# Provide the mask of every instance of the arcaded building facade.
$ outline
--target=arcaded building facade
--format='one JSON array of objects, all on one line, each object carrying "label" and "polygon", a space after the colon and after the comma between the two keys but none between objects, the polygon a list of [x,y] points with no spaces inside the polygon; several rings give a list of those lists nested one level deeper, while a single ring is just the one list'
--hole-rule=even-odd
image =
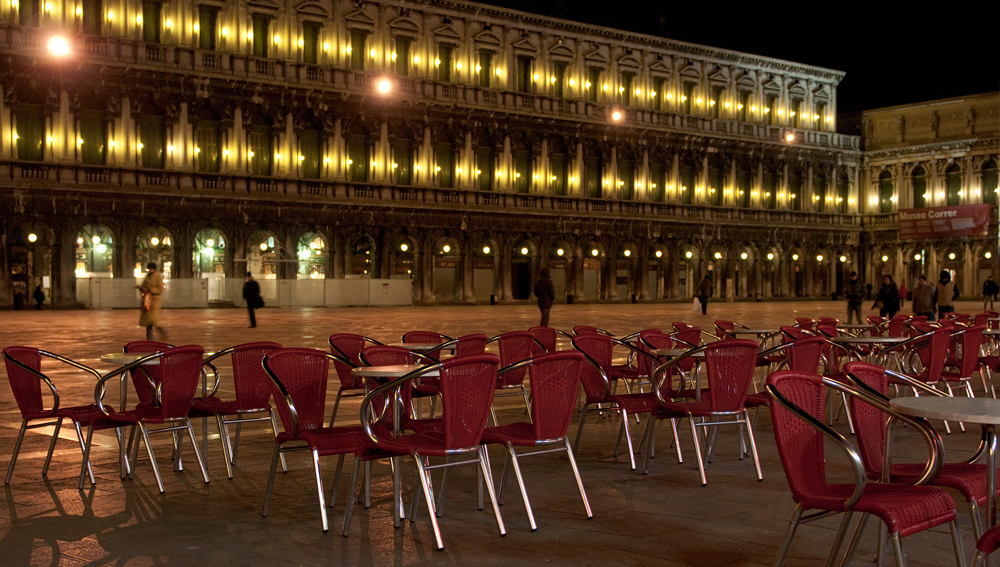
[{"label": "arcaded building facade", "polygon": [[[937,134],[910,158],[883,135],[882,115],[866,117],[867,154],[859,136],[837,133],[838,71],[464,2],[52,0],[18,0],[0,4],[0,258],[0,305],[17,303],[40,284],[54,303],[108,307],[135,303],[134,278],[150,260],[162,265],[177,306],[239,301],[239,287],[247,271],[255,273],[272,305],[320,305],[527,300],[539,268],[549,266],[559,295],[579,300],[651,300],[689,298],[703,275],[712,274],[719,295],[733,298],[830,296],[849,271],[904,274],[912,248],[893,241],[892,210],[908,198],[914,163],[924,163],[929,187],[952,187],[941,151],[954,152],[966,201],[990,199],[988,186],[996,187],[996,97],[976,102],[971,136],[994,139],[960,143],[949,112],[938,110]],[[905,146],[922,139],[920,118],[907,116]],[[962,262],[986,251],[985,240],[960,249]],[[891,173],[894,200],[883,203],[882,171]],[[956,248],[927,244],[936,258]]]}]

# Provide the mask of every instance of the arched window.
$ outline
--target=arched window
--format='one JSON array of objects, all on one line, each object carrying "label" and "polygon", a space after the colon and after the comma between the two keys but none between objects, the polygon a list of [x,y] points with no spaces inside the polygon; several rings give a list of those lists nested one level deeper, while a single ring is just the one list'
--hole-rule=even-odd
[{"label": "arched window", "polygon": [[694,165],[691,161],[685,160],[680,163],[679,172],[679,180],[680,186],[678,189],[679,198],[682,204],[692,204],[692,196],[695,190],[695,183],[696,169]]},{"label": "arched window", "polygon": [[321,159],[323,135],[321,126],[313,121],[307,121],[298,135],[299,148],[298,161],[300,169],[300,176],[305,179],[319,179],[321,170]]},{"label": "arched window", "polygon": [[879,176],[879,209],[881,213],[891,213],[893,209],[894,191],[894,187],[892,175],[889,171],[883,171]]},{"label": "arched window", "polygon": [[741,207],[749,207],[751,202],[752,175],[748,166],[742,163],[737,166],[735,190],[736,203]]},{"label": "arched window", "polygon": [[205,172],[218,172],[220,168],[220,122],[218,116],[212,111],[208,109],[201,109],[192,116],[193,123],[195,162],[198,171]]},{"label": "arched window", "polygon": [[526,142],[519,142],[513,149],[513,155],[514,177],[513,182],[514,188],[517,193],[528,193],[531,191],[533,178],[532,169],[533,153],[530,144]]},{"label": "arched window", "polygon": [[813,183],[814,193],[813,198],[816,212],[823,212],[831,210],[830,196],[828,194],[828,182],[825,172],[821,171],[817,171]]},{"label": "arched window", "polygon": [[273,138],[272,121],[266,116],[259,112],[253,115],[247,129],[248,157],[248,167],[250,175],[271,175],[273,159]]},{"label": "arched window", "polygon": [[224,236],[220,231],[213,229],[202,229],[196,233],[192,250],[193,268],[196,277],[211,277],[207,274],[224,274],[225,258],[225,251],[228,244]]},{"label": "arched window", "polygon": [[161,226],[151,226],[140,231],[136,238],[134,254],[135,260],[134,274],[137,278],[143,277],[146,271],[145,266],[150,262],[156,263],[164,277],[169,278],[171,277],[174,252],[172,234],[165,228]]},{"label": "arched window", "polygon": [[666,188],[666,184],[667,168],[666,163],[657,160],[650,163],[649,168],[649,194],[652,201],[657,202],[663,202]]},{"label": "arched window", "polygon": [[983,202],[992,205],[997,206],[1000,199],[1000,183],[998,183],[998,166],[996,160],[989,160],[983,166],[982,170],[983,192]]},{"label": "arched window", "polygon": [[961,204],[962,190],[962,186],[961,169],[956,163],[946,169],[946,183],[947,205],[953,206]]},{"label": "arched window", "polygon": [[634,200],[635,196],[635,161],[629,157],[623,156],[618,159],[618,173],[619,195],[622,200]]},{"label": "arched window", "polygon": [[724,181],[722,164],[715,160],[709,162],[708,177],[708,185],[707,189],[708,193],[709,201],[713,206],[719,206],[723,205]]},{"label": "arched window", "polygon": [[766,209],[775,209],[777,205],[777,174],[773,167],[769,166],[764,168],[762,178],[763,203]]},{"label": "arched window", "polygon": [[585,155],[584,162],[584,187],[586,196],[592,198],[601,198],[603,195],[603,159],[601,154],[597,149],[592,149]]},{"label": "arched window", "polygon": [[138,147],[141,168],[163,169],[165,165],[165,153],[166,130],[164,113],[160,108],[151,103],[147,103],[143,107],[138,118]]},{"label": "arched window", "polygon": [[554,195],[568,195],[568,189],[569,156],[565,145],[559,141],[551,145],[549,152],[550,169],[551,173],[550,178],[550,187]]},{"label": "arched window", "polygon": [[916,208],[924,208],[928,206],[927,179],[925,170],[921,166],[917,166],[913,171],[911,175],[913,188],[913,206]]}]

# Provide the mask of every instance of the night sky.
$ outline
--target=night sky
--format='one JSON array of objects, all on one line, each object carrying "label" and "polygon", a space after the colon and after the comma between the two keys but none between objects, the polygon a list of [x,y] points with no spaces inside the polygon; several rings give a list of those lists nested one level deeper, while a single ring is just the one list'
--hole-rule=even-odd
[{"label": "night sky", "polygon": [[847,72],[838,89],[838,111],[842,113],[1000,90],[1000,3],[936,3],[923,10],[915,3],[892,3],[897,9],[895,13],[877,8],[888,3],[818,2],[731,2],[696,0],[623,0],[599,2],[595,0],[492,0],[485,3],[567,19],[668,37],[673,39],[762,55]]}]

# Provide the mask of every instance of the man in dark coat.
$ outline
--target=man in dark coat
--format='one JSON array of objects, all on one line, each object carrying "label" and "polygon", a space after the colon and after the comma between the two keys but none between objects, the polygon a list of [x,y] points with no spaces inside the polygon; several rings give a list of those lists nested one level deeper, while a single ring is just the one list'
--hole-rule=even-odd
[{"label": "man in dark coat", "polygon": [[541,319],[540,326],[548,326],[549,320],[550,310],[555,299],[553,283],[550,276],[550,272],[548,268],[542,268],[540,272],[540,277],[534,282],[534,294],[537,299],[537,303],[541,313]]},{"label": "man in dark coat", "polygon": [[698,299],[701,305],[701,308],[703,315],[707,315],[707,307],[708,299],[713,293],[712,281],[710,275],[706,274],[704,278],[699,285],[698,290]]},{"label": "man in dark coat", "polygon": [[256,328],[255,309],[263,306],[263,301],[261,297],[259,284],[253,278],[252,274],[248,271],[242,293],[244,299],[247,306],[249,316],[250,328]]}]

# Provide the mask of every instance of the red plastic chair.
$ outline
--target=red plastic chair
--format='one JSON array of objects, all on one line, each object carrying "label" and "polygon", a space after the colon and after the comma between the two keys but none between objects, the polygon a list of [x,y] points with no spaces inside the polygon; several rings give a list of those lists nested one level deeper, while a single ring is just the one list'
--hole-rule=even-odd
[{"label": "red plastic chair", "polygon": [[953,337],[959,337],[959,341],[952,341],[953,348],[951,357],[940,377],[950,395],[954,394],[952,385],[955,384],[965,391],[968,397],[975,397],[971,384],[972,377],[979,369],[979,352],[985,326],[976,325],[959,330],[953,333]]},{"label": "red plastic chair", "polygon": [[[133,386],[138,399],[138,406],[147,406],[153,403],[156,385],[160,382],[158,365],[137,366],[129,371]],[[149,354],[163,351],[174,346],[167,343],[156,341],[134,341],[124,345],[124,352],[134,354]]]},{"label": "red plastic chair", "polygon": [[[361,409],[362,425],[379,450],[394,454],[410,454],[415,460],[423,494],[426,500],[438,550],[444,547],[437,519],[439,506],[435,502],[430,470],[478,462],[490,496],[500,534],[506,534],[495,493],[487,454],[481,442],[494,392],[500,359],[492,353],[451,358],[437,364],[423,368],[375,389],[366,396]],[[439,430],[396,436],[387,430],[378,430],[369,424],[373,406],[379,398],[432,370],[439,371],[442,396],[442,425]],[[475,454],[475,458],[454,462],[452,458],[465,454]],[[449,461],[431,465],[429,457],[447,457]],[[416,495],[412,504],[417,505]]]},{"label": "red plastic chair", "polygon": [[340,382],[340,386],[331,416],[329,424],[332,428],[336,417],[342,397],[360,397],[364,395],[364,381],[354,376],[351,371],[357,366],[361,366],[360,353],[367,345],[382,345],[379,341],[362,335],[347,333],[332,334],[328,340],[332,354],[341,360],[334,360],[334,366]]},{"label": "red plastic chair", "polygon": [[[502,504],[508,469],[508,462],[512,463],[532,531],[537,528],[533,512],[526,491],[517,453],[515,447],[541,448],[535,451],[522,453],[520,458],[566,451],[588,519],[593,517],[567,435],[567,431],[574,411],[580,380],[580,366],[586,363],[582,352],[563,351],[539,355],[520,363],[522,367],[531,367],[529,382],[533,393],[532,418],[530,422],[518,422],[502,426],[485,428],[481,443],[494,443],[506,445],[507,452],[497,496],[498,502]],[[516,371],[516,367],[508,367],[508,372]]]},{"label": "red plastic chair", "polygon": [[[335,498],[344,455],[355,453],[359,446],[365,445],[368,441],[365,431],[359,426],[330,427],[324,426],[326,397],[329,369],[330,355],[320,350],[298,348],[285,348],[272,351],[263,358],[262,365],[270,379],[271,390],[284,430],[276,437],[262,512],[262,516],[267,517],[279,457],[288,452],[307,450],[311,453],[323,533],[328,531],[327,511],[319,460],[321,456],[339,455],[337,474],[332,492],[331,503]],[[345,530],[347,521],[345,512]]]},{"label": "red plastic chair", "polygon": [[[175,434],[182,429],[188,432],[205,483],[210,482],[189,417],[194,397],[200,381],[204,349],[196,344],[171,348],[148,356],[103,376],[95,388],[95,401],[101,413],[90,422],[85,445],[85,461],[89,460],[94,429],[137,427],[141,433],[160,493],[164,492],[162,481],[149,438],[150,433],[170,433],[175,439],[175,466],[179,471],[181,436]],[[106,382],[112,379],[117,379],[119,374],[153,362],[160,368],[153,374],[159,377],[152,405],[141,405],[132,410],[116,412],[105,407],[102,400]],[[136,461],[139,446],[138,439],[132,446],[132,463]],[[125,463],[125,445],[121,444],[121,461]],[[151,430],[150,426],[164,426]]]},{"label": "red plastic chair", "polygon": [[[855,448],[841,435],[823,423],[825,392],[824,380],[819,376],[791,371],[779,371],[768,377],[767,388],[775,400],[770,406],[777,447],[796,507],[789,527],[774,563],[775,567],[781,567],[798,526],[801,522],[845,512],[828,559],[828,565],[835,559],[854,511],[864,514],[863,523],[873,514],[885,523],[889,531],[898,566],[906,566],[900,538],[946,523],[950,525],[958,565],[964,565],[960,534],[955,523],[955,506],[950,496],[940,488],[899,484],[868,483],[860,456]],[[854,483],[831,483],[827,480],[824,437],[828,438],[847,454],[854,475]],[[849,564],[855,548],[853,541],[842,563]],[[803,513],[814,509],[821,512],[803,518]]]},{"label": "red plastic chair", "polygon": [[[531,358],[535,344],[535,339],[533,333],[526,331],[516,331],[506,333],[490,338],[488,342],[496,342],[499,348],[501,368],[507,368]],[[527,390],[524,385],[524,379],[527,373],[527,366],[521,366],[498,375],[494,397],[494,403],[490,409],[491,417],[494,424],[498,424],[495,412],[495,405],[496,397],[503,397],[520,395],[523,399],[526,414],[531,411]]]},{"label": "red plastic chair", "polygon": [[452,340],[452,337],[436,332],[430,331],[411,331],[405,333],[402,337],[402,343],[422,343],[429,344],[440,343]]},{"label": "red plastic chair", "polygon": [[[644,474],[648,474],[649,455],[653,448],[653,439],[656,420],[687,417],[691,427],[691,431],[698,460],[698,465],[702,486],[707,485],[698,427],[716,427],[722,425],[736,425],[742,429],[745,425],[758,481],[763,480],[750,419],[744,403],[755,373],[758,343],[751,340],[728,340],[704,345],[705,370],[708,376],[709,392],[706,399],[682,402],[674,402],[663,397],[661,389],[656,390],[662,404],[652,412],[646,431],[647,448],[645,457]],[[716,419],[698,423],[695,418]],[[742,434],[739,458],[743,458]],[[731,417],[733,421],[720,421]]]},{"label": "red plastic chair", "polygon": [[[855,421],[858,447],[868,478],[875,481],[883,479],[888,413],[856,396],[850,400]],[[940,472],[928,483],[935,486],[951,488],[961,493],[969,506],[974,534],[977,539],[982,535],[982,525],[978,509],[979,505],[984,505],[987,500],[987,466],[971,462],[943,463]],[[845,369],[853,382],[868,388],[887,404],[888,382],[888,372],[884,367],[866,362],[852,362],[845,365]],[[890,470],[889,481],[912,484],[919,480],[925,468],[924,463],[893,463]]]},{"label": "red plastic chair", "polygon": [[592,326],[580,325],[578,326],[574,326],[572,330],[575,336],[597,334],[607,336],[615,336],[609,332],[599,328]]},{"label": "red plastic chair", "polygon": [[554,352],[557,350],[558,335],[563,332],[551,327],[536,326],[528,329],[535,338],[536,344],[533,348],[533,355]]},{"label": "red plastic chair", "polygon": [[[23,346],[11,346],[3,349],[3,354],[8,380],[22,418],[22,421],[4,482],[10,484],[26,430],[54,426],[41,474],[46,477],[63,420],[68,419],[73,423],[83,456],[85,453],[85,443],[80,424],[86,424],[101,413],[96,404],[62,407],[59,393],[51,378],[41,370],[42,358],[49,358],[90,374],[98,382],[102,376],[96,370],[68,358],[35,348]],[[84,459],[82,464],[93,486],[95,480],[88,461]],[[51,404],[48,408],[41,387],[44,382],[52,397]],[[81,475],[81,489],[83,480]]]},{"label": "red plastic chair", "polygon": [[[432,364],[437,361],[422,358],[421,354],[410,351],[404,347],[388,345],[376,345],[365,348],[360,355],[362,362],[367,366],[415,365],[419,362]],[[400,393],[403,406],[399,427],[416,431],[424,431],[440,428],[441,418],[419,419],[414,417],[412,404],[417,384],[416,380],[407,382],[401,389]],[[440,391],[437,377],[421,377],[419,382],[431,385],[436,391]],[[368,388],[369,392],[382,384],[372,379]],[[387,416],[386,423],[387,427],[392,425],[392,418]]]},{"label": "red plastic chair", "polygon": [[[205,360],[203,364],[213,370],[216,376],[216,389],[218,385],[218,374],[212,362],[227,355],[231,356],[235,394],[235,400],[224,400],[212,394],[206,398],[196,398],[192,405],[192,417],[197,413],[214,416],[217,420],[221,443],[229,479],[233,478],[232,468],[236,461],[242,424],[251,422],[266,421],[271,425],[273,434],[277,436],[277,422],[269,401],[271,397],[271,382],[262,365],[263,356],[282,347],[279,343],[269,342],[255,342],[242,344],[219,351]],[[235,443],[230,439],[229,424],[237,424]],[[287,472],[287,467],[282,454],[282,470]]]},{"label": "red plastic chair", "polygon": [[[816,336],[812,337],[806,337],[779,345],[761,353],[759,358],[777,356],[782,358],[774,370],[786,369],[815,374],[819,373],[819,367],[824,351],[828,345],[825,338]],[[744,404],[747,409],[756,409],[770,404],[770,396],[762,387],[762,391],[748,394]]]},{"label": "red plastic chair", "polygon": [[985,564],[985,558],[1000,548],[1000,525],[991,528],[979,539],[976,545],[977,552],[973,562],[972,567],[978,567]]}]

